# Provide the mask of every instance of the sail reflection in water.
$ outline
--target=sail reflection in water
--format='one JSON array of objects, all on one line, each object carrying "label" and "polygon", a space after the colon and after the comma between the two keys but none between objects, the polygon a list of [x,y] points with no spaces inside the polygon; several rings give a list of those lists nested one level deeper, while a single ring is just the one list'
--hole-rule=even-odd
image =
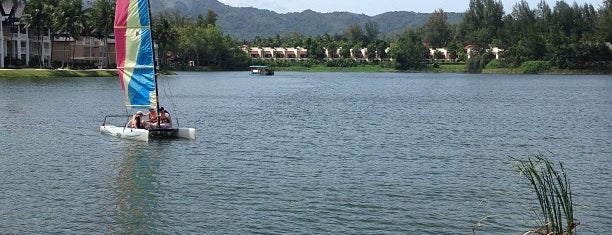
[{"label": "sail reflection in water", "polygon": [[129,143],[125,148],[122,162],[118,163],[118,174],[116,179],[116,183],[113,187],[113,197],[116,203],[112,220],[113,232],[120,234],[152,234],[156,233],[155,221],[159,219],[158,209],[159,181],[158,177],[160,162],[160,154],[158,149],[151,149],[145,144],[139,143]]}]

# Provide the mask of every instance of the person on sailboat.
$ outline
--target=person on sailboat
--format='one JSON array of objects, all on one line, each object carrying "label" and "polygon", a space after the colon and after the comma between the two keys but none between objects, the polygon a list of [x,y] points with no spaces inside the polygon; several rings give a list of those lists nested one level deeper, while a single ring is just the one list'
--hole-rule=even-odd
[{"label": "person on sailboat", "polygon": [[149,120],[146,121],[144,125],[145,128],[148,129],[156,129],[157,127],[157,113],[155,109],[154,108],[150,108],[148,113],[146,115],[148,116]]},{"label": "person on sailboat", "polygon": [[131,123],[132,128],[140,129],[144,128],[144,124],[142,120],[142,116],[144,116],[143,112],[139,111],[137,113],[132,116]]},{"label": "person on sailboat", "polygon": [[160,111],[160,118],[161,124],[163,128],[171,128],[172,126],[172,122],[170,116],[170,115],[164,107],[161,107],[159,111]]}]

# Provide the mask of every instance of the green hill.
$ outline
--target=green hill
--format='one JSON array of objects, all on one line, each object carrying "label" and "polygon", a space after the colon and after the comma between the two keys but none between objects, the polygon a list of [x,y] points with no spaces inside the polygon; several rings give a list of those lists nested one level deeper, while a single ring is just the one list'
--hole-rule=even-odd
[{"label": "green hill", "polygon": [[[420,13],[404,11],[389,12],[374,16],[344,12],[323,13],[307,10],[300,12],[280,14],[269,10],[265,10],[248,7],[232,7],[215,0],[179,0],[175,1],[151,0],[153,10],[157,12],[164,11],[177,11],[195,18],[200,14],[205,16],[209,8],[218,15],[217,25],[226,33],[237,39],[252,40],[255,36],[270,37],[297,32],[304,36],[321,35],[326,33],[331,35],[343,33],[350,25],[357,24],[363,25],[370,21],[378,24],[382,33],[387,34],[403,30],[408,27],[415,28],[424,25],[430,17],[431,13]],[[463,13],[447,13],[449,23],[458,23],[463,17]]]}]

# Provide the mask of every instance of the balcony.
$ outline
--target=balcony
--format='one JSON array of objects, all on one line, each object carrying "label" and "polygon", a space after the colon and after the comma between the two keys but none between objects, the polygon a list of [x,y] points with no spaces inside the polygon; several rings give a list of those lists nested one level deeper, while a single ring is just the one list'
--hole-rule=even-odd
[{"label": "balcony", "polygon": [[10,39],[15,40],[25,40],[29,37],[28,36],[27,34],[11,33],[10,35],[9,33],[9,38],[7,39],[12,40]]},{"label": "balcony", "polygon": [[97,40],[86,40],[84,41],[78,41],[77,40],[76,45],[89,46],[100,46],[101,44],[101,42]]}]

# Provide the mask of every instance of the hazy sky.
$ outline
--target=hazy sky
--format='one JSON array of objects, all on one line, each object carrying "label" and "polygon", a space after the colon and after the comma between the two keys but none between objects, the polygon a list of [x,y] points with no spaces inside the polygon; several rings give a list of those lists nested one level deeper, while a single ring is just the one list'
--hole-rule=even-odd
[{"label": "hazy sky", "polygon": [[[231,6],[240,7],[252,7],[271,10],[279,13],[296,12],[301,12],[307,9],[325,13],[327,12],[344,11],[355,13],[364,14],[372,16],[391,11],[411,11],[425,13],[431,13],[438,9],[442,9],[446,12],[465,12],[468,8],[469,4],[469,0],[218,0],[221,2]],[[590,3],[597,9],[603,5],[603,0],[565,0],[570,5],[575,2],[581,5],[585,3]],[[520,0],[501,0],[506,13],[511,13],[513,6]],[[527,0],[531,8],[536,8],[540,0]],[[557,0],[545,0],[552,8],[556,4]]]}]

